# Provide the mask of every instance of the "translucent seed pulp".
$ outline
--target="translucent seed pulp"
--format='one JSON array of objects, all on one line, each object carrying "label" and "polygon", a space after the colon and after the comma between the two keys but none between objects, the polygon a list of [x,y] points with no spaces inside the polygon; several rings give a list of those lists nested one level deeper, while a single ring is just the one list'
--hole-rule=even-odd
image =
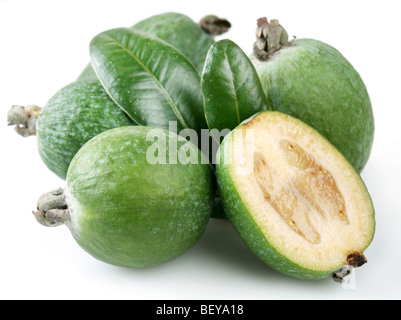
[{"label": "translucent seed pulp", "polygon": [[346,225],[350,223],[349,222],[346,211],[344,198],[338,188],[335,180],[329,171],[315,161],[312,155],[307,152],[299,145],[287,140],[282,140],[278,143],[283,153],[283,157],[289,166],[294,170],[294,174],[290,177],[281,175],[261,152],[255,152],[254,157],[254,172],[256,180],[263,194],[266,201],[283,219],[290,228],[312,244],[318,244],[321,240],[321,236],[318,230],[318,226],[313,225],[310,220],[314,215],[318,215],[324,219],[328,219],[337,220]]}]

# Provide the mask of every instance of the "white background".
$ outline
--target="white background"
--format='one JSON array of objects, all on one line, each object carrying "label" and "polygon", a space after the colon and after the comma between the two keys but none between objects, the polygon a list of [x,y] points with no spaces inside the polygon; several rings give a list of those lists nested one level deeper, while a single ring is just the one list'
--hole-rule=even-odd
[{"label": "white background", "polygon": [[[69,1],[0,1],[0,162],[0,299],[397,299],[401,298],[401,279],[399,271],[401,263],[401,203],[400,188],[401,128],[400,81],[401,67],[399,34],[401,30],[398,1],[282,1],[208,1],[125,1],[119,0]],[[279,19],[291,36],[321,40],[339,49],[361,74],[371,96],[376,124],[375,142],[370,159],[362,175],[375,204],[377,223],[377,231],[374,241],[365,253],[370,263],[357,271],[355,287],[347,290],[330,280],[310,281],[289,278],[274,271],[261,262],[245,247],[228,222],[211,220],[205,234],[194,247],[178,259],[160,266],[141,270],[129,270],[108,265],[92,258],[75,243],[67,228],[44,228],[37,223],[31,213],[39,196],[47,191],[65,184],[45,167],[38,155],[35,137],[24,139],[7,126],[6,113],[12,104],[43,106],[50,97],[63,86],[74,81],[89,60],[88,45],[92,37],[106,29],[131,25],[152,15],[172,10],[186,14],[196,21],[206,14],[212,13],[228,18],[233,24],[232,30],[224,36],[238,43],[249,54],[254,40],[255,20],[262,16]]]}]

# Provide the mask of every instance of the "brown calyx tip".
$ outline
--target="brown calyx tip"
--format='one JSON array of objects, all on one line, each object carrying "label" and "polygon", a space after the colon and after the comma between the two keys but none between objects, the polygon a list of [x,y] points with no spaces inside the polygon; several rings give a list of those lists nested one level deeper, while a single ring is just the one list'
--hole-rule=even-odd
[{"label": "brown calyx tip", "polygon": [[42,112],[41,108],[35,105],[29,105],[25,107],[18,105],[13,105],[11,109],[8,112],[7,117],[8,125],[10,126],[14,125],[17,133],[24,137],[33,136],[31,135],[36,135],[36,126],[37,120]]},{"label": "brown calyx tip", "polygon": [[278,20],[273,19],[269,21],[265,16],[261,18],[257,19],[256,40],[253,50],[255,57],[262,61],[269,60],[270,56],[279,50],[284,46],[288,46],[290,44],[288,34],[284,28],[280,25]]},{"label": "brown calyx tip", "polygon": [[347,263],[347,264],[343,266],[340,270],[334,273],[333,272],[332,278],[335,282],[342,283],[344,282],[344,278],[349,275],[352,271],[353,269],[358,268],[362,266],[367,263],[367,259],[366,258],[362,253],[356,251],[349,254],[346,259]]},{"label": "brown calyx tip", "polygon": [[348,265],[353,267],[356,268],[360,267],[367,263],[367,259],[366,258],[362,253],[358,252],[353,252],[347,256],[347,263]]},{"label": "brown calyx tip", "polygon": [[257,27],[260,28],[269,24],[268,23],[267,17],[263,17],[258,19],[257,20]]},{"label": "brown calyx tip", "polygon": [[64,224],[68,224],[69,220],[69,211],[68,206],[64,192],[64,189],[60,188],[44,194],[39,198],[37,205],[37,210],[33,211],[33,213],[37,221],[41,224],[48,227],[53,227],[58,226]]},{"label": "brown calyx tip", "polygon": [[204,31],[212,36],[216,36],[221,35],[225,33],[231,28],[231,24],[228,20],[221,18],[218,17],[214,15],[208,15],[204,17],[200,21],[199,25]]}]

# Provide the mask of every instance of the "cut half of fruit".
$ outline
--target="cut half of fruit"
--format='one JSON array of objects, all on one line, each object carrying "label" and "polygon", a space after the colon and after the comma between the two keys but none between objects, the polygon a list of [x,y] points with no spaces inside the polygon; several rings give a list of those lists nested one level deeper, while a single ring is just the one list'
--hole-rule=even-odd
[{"label": "cut half of fruit", "polygon": [[272,267],[285,274],[299,278],[316,279],[332,276],[339,281],[349,273],[350,269],[360,266],[366,262],[363,252],[372,241],[375,229],[374,210],[370,196],[360,176],[344,157],[318,132],[299,120],[279,112],[267,111],[258,114],[243,123],[226,136],[219,150],[218,156],[217,173],[219,188],[226,213],[241,237],[254,253]]}]

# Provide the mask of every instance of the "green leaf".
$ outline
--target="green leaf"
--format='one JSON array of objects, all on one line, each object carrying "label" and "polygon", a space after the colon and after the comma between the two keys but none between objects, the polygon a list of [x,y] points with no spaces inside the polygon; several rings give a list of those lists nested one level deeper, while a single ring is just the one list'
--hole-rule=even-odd
[{"label": "green leaf", "polygon": [[169,129],[169,121],[177,121],[178,131],[188,128],[193,129],[199,133],[201,129],[207,128],[203,111],[200,75],[188,59],[167,43],[151,35],[129,28],[118,28],[103,32],[92,39],[90,46],[91,62],[98,77],[106,90],[114,101],[138,124]]},{"label": "green leaf", "polygon": [[202,76],[202,89],[204,100],[204,109],[209,128],[221,131],[224,129],[232,130],[242,122],[258,112],[268,110],[268,103],[259,78],[250,60],[237,44],[227,39],[216,42],[210,49],[207,56],[204,69]]},{"label": "green leaf", "polygon": [[135,24],[132,28],[146,32],[155,36],[172,45],[177,49],[192,62],[200,73],[202,72],[205,60],[210,46],[215,42],[212,36],[206,33],[200,26],[200,25],[187,16],[179,13],[169,12],[150,17]]},{"label": "green leaf", "polygon": [[[161,14],[152,16],[140,21],[131,27],[131,28],[145,32],[155,36],[164,41],[170,44],[177,49],[192,62],[199,72],[202,72],[207,53],[211,45],[215,42],[212,36],[207,33],[201,28],[199,24],[194,22],[191,18],[183,14],[171,12]],[[76,81],[97,80],[97,77],[90,63],[88,64]]]}]

